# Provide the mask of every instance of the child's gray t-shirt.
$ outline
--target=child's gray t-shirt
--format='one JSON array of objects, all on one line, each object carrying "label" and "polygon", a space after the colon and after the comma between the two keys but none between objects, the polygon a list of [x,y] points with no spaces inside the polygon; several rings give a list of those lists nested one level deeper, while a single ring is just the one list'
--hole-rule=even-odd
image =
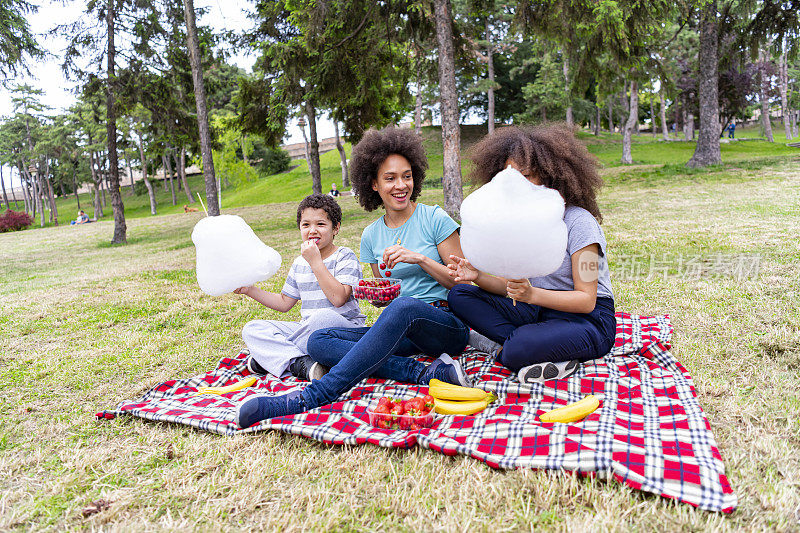
[{"label": "child's gray t-shirt", "polygon": [[[336,308],[325,295],[310,265],[302,256],[298,256],[292,264],[281,292],[292,299],[301,300],[301,318],[306,319],[315,311],[321,309],[332,309],[357,326],[363,326],[366,318],[360,311],[358,303],[352,295],[345,304]],[[360,263],[354,252],[349,248],[340,246],[332,255],[323,260],[323,264],[341,284],[353,286],[357,285],[362,276]]]},{"label": "child's gray t-shirt", "polygon": [[591,213],[583,208],[575,206],[566,206],[564,220],[568,230],[568,241],[566,254],[560,267],[553,273],[548,275],[530,279],[532,286],[552,290],[574,291],[571,257],[577,251],[591,244],[599,244],[599,271],[597,297],[613,298],[606,252],[607,243],[602,229],[597,221]]}]

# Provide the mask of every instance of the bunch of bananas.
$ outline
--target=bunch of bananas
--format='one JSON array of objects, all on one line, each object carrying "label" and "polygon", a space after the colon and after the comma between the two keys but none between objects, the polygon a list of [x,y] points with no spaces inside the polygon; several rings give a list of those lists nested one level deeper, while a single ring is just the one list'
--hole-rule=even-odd
[{"label": "bunch of bananas", "polygon": [[429,393],[434,399],[434,409],[436,413],[448,415],[471,415],[479,412],[483,410],[491,403],[498,398],[492,393],[476,388],[463,387],[446,383],[436,379],[432,379],[429,384]]},{"label": "bunch of bananas", "polygon": [[197,392],[194,396],[205,394],[214,394],[219,395],[242,390],[251,386],[256,383],[258,377],[251,376],[243,380],[224,387],[202,387],[198,388]]}]

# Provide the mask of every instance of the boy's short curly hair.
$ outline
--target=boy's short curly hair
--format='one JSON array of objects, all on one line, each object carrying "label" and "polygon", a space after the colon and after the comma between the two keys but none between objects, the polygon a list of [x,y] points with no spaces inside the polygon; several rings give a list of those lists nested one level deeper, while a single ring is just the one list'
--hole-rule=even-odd
[{"label": "boy's short curly hair", "polygon": [[337,201],[330,196],[325,194],[314,193],[304,198],[297,207],[297,226],[299,229],[303,211],[308,208],[323,209],[326,213],[331,221],[334,228],[341,224],[342,216],[342,211]]},{"label": "boy's short curly hair", "polygon": [[370,130],[366,132],[362,139],[352,150],[350,165],[350,176],[353,190],[356,194],[362,207],[368,211],[372,211],[383,205],[382,201],[378,193],[372,189],[372,183],[377,177],[377,170],[389,155],[396,154],[405,157],[410,163],[414,185],[410,199],[414,202],[421,192],[428,164],[421,138],[412,129],[400,128],[391,126],[378,130]]},{"label": "boy's short curly hair", "polygon": [[559,191],[567,205],[574,205],[586,209],[601,223],[602,217],[595,196],[604,183],[598,172],[598,161],[575,136],[573,129],[565,124],[556,124],[547,126],[529,127],[512,126],[500,128],[484,138],[469,150],[469,158],[472,162],[471,182],[480,185],[487,183],[498,173],[504,169],[507,161],[511,160],[535,173],[545,186]]}]

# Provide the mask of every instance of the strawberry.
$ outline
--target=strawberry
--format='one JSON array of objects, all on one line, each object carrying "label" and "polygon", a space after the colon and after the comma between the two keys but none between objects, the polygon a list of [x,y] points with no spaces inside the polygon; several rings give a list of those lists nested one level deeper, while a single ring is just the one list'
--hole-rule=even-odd
[{"label": "strawberry", "polygon": [[427,395],[423,397],[423,401],[428,411],[430,411],[434,406],[434,399],[431,395]]},{"label": "strawberry", "polygon": [[[384,407],[388,410],[386,412],[388,413],[391,408],[393,407],[394,403],[392,398],[388,396],[383,396],[385,397],[380,398],[378,403],[378,407]],[[377,408],[374,412],[378,412]]]}]

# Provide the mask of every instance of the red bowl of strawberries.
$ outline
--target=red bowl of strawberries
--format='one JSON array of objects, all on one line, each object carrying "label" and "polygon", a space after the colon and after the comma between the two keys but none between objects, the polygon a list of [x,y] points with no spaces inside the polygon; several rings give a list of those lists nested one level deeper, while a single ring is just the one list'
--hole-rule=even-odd
[{"label": "red bowl of strawberries", "polygon": [[393,278],[369,278],[360,280],[358,284],[354,289],[353,295],[355,299],[368,301],[374,305],[380,307],[387,305],[400,294],[401,280]]},{"label": "red bowl of strawberries", "polygon": [[381,429],[400,430],[416,430],[431,427],[435,418],[433,397],[427,396],[418,396],[408,400],[401,400],[386,396],[379,399],[378,404],[367,410],[370,425]]}]

